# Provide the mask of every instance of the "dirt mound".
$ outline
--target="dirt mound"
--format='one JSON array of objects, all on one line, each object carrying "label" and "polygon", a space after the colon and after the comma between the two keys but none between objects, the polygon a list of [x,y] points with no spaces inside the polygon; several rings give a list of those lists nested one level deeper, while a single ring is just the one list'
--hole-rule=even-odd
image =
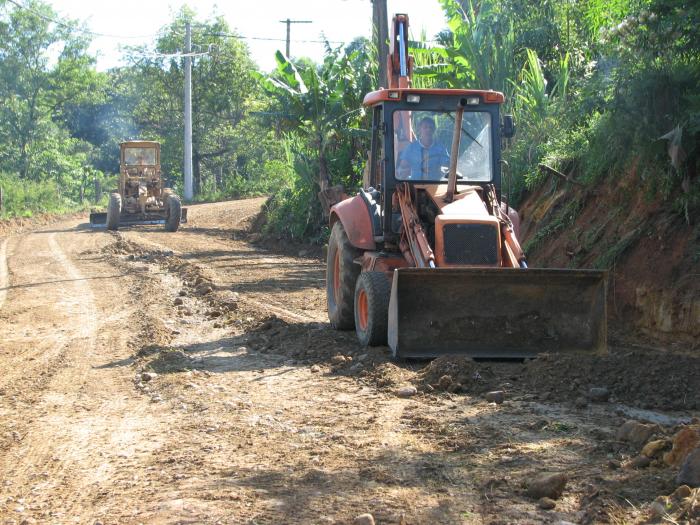
[{"label": "dirt mound", "polygon": [[380,388],[389,389],[409,383],[414,379],[415,373],[405,367],[392,362],[387,362],[385,357],[384,362],[374,363],[360,374],[364,380],[369,382]]},{"label": "dirt mound", "polygon": [[267,353],[273,353],[300,360],[315,361],[331,360],[334,356],[356,354],[361,350],[356,340],[354,332],[340,332],[332,329],[328,324],[320,323],[297,323],[291,324],[273,315],[265,320],[251,332],[249,343],[254,350]]},{"label": "dirt mound", "polygon": [[638,350],[619,350],[604,356],[556,355],[545,354],[525,365],[523,372],[523,381],[530,388],[542,393],[551,393],[558,399],[575,399],[587,396],[591,387],[604,387],[609,390],[612,400],[644,408],[691,410],[700,408],[700,357],[696,357]]},{"label": "dirt mound", "polygon": [[167,348],[159,351],[153,355],[153,357],[144,368],[155,372],[161,374],[186,371],[191,369],[196,368],[194,361],[180,349],[175,349]]},{"label": "dirt mound", "polygon": [[125,239],[118,234],[115,234],[115,240],[113,243],[109,244],[102,248],[102,252],[107,255],[142,255],[145,253],[142,247],[141,247],[135,243]]},{"label": "dirt mound", "polygon": [[478,363],[471,358],[456,356],[444,356],[436,359],[431,362],[417,374],[416,383],[420,386],[430,385],[433,390],[457,393],[481,393],[501,386],[501,382],[490,364]]}]

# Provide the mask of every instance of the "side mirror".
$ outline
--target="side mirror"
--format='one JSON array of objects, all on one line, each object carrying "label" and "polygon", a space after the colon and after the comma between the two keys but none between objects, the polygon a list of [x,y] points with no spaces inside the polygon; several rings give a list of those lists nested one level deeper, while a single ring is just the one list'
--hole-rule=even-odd
[{"label": "side mirror", "polygon": [[501,132],[503,137],[508,138],[512,138],[515,134],[515,127],[512,115],[504,115],[503,120]]}]

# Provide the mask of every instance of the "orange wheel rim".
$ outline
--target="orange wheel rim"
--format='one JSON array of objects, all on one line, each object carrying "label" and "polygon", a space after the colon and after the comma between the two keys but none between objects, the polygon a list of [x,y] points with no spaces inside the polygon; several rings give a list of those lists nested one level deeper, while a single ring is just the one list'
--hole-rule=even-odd
[{"label": "orange wheel rim", "polygon": [[338,302],[341,285],[340,272],[340,254],[337,250],[334,259],[333,282],[333,286],[334,298],[336,303]]},{"label": "orange wheel rim", "polygon": [[364,290],[360,290],[358,294],[357,300],[358,322],[361,330],[366,331],[368,324],[368,319],[369,315],[368,310],[368,304],[367,295]]}]

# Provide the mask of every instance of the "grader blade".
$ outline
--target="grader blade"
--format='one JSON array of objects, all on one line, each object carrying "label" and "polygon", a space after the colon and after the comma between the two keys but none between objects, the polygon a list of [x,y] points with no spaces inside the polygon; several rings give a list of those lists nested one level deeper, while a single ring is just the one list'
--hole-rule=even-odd
[{"label": "grader blade", "polygon": [[607,349],[606,297],[607,272],[591,270],[527,269],[504,269],[402,268],[394,271],[389,311],[388,340],[394,356],[400,358],[428,358],[453,354],[483,358],[518,358],[533,357],[542,352],[572,352],[605,353]]},{"label": "grader blade", "polygon": [[[119,226],[148,225],[154,225],[165,224],[166,218],[155,216],[144,217],[139,215],[132,216],[128,214],[124,214],[120,217]],[[92,212],[90,215],[90,226],[93,228],[105,228],[107,221],[107,213],[101,212]],[[187,208],[181,208],[181,218],[180,223],[187,223]]]},{"label": "grader blade", "polygon": [[95,228],[106,227],[107,219],[107,213],[103,212],[91,212],[90,215],[90,227]]}]

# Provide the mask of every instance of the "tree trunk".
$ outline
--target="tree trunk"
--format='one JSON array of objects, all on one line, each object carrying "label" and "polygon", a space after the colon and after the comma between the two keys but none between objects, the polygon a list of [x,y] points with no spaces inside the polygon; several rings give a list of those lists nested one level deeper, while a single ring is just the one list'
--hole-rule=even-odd
[{"label": "tree trunk", "polygon": [[223,164],[220,164],[219,168],[215,175],[215,187],[214,189],[215,191],[221,188],[222,188],[223,172]]},{"label": "tree trunk", "polygon": [[95,202],[96,204],[100,201],[102,191],[101,190],[101,186],[100,181],[96,175],[94,179],[95,195]]},{"label": "tree trunk", "polygon": [[200,161],[201,161],[199,153],[196,149],[193,153],[193,188],[195,196],[201,192],[201,180]]},{"label": "tree trunk", "polygon": [[330,185],[330,178],[328,172],[328,167],[327,160],[325,154],[325,150],[322,143],[322,139],[323,138],[319,137],[318,145],[319,171],[319,186],[321,191],[327,190]]}]

